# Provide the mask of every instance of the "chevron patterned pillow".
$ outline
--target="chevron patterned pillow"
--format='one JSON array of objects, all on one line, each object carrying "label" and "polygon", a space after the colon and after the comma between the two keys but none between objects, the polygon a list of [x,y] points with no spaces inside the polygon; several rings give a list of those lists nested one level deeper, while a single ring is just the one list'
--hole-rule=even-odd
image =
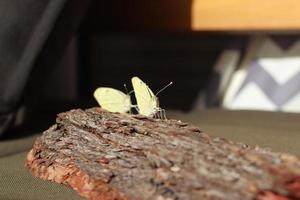
[{"label": "chevron patterned pillow", "polygon": [[[276,38],[264,37],[253,41],[254,45],[249,49],[256,52],[247,53],[251,56],[246,57],[246,61],[242,63],[241,67],[235,72],[227,90],[226,90],[223,101],[223,107],[230,109],[263,110],[272,111],[300,112],[300,40],[295,40],[295,39],[283,48],[282,36],[280,42],[277,42]],[[285,41],[289,42],[288,36]]]}]

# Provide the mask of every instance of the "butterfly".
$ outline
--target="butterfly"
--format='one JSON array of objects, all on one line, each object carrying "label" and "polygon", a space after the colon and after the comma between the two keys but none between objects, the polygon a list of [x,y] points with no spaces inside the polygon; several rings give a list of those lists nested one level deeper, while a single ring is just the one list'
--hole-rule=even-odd
[{"label": "butterfly", "polygon": [[126,113],[130,111],[132,106],[130,95],[126,94],[119,90],[107,87],[98,87],[94,92],[94,96],[96,100],[100,105],[103,108],[111,112],[113,112]]},{"label": "butterfly", "polygon": [[147,84],[143,82],[140,78],[134,76],[131,80],[135,95],[139,114],[151,117],[155,117],[162,118],[166,119],[165,112],[165,110],[160,108],[159,105],[158,97],[156,95],[162,91],[167,87],[173,83],[171,82],[166,86],[162,89],[155,95],[154,94]]}]

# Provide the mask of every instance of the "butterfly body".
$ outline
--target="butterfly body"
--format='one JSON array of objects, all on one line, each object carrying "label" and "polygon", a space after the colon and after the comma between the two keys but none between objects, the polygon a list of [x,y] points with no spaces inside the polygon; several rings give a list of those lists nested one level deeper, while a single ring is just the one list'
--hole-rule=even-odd
[{"label": "butterfly body", "polygon": [[115,112],[124,113],[129,112],[132,106],[130,96],[118,90],[112,88],[106,87],[100,87],[95,90],[94,95],[95,98],[102,108],[103,108],[111,112]]}]

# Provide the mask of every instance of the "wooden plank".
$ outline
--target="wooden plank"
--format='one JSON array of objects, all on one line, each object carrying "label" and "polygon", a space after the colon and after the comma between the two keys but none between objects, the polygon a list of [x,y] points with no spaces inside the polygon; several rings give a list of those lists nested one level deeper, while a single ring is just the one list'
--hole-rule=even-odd
[{"label": "wooden plank", "polygon": [[234,0],[194,0],[191,7],[192,11],[191,14],[191,28],[196,31],[209,30],[209,31],[214,30],[218,31],[236,30],[240,31],[249,30],[285,30],[289,31],[294,30],[300,30],[300,0]]},{"label": "wooden plank", "polygon": [[191,5],[192,0],[153,0],[149,1],[143,0],[133,0],[129,1],[117,0],[111,0],[109,1],[94,1],[85,20],[84,27],[88,32],[99,33],[105,31],[177,31],[183,31],[190,30],[191,24]]}]

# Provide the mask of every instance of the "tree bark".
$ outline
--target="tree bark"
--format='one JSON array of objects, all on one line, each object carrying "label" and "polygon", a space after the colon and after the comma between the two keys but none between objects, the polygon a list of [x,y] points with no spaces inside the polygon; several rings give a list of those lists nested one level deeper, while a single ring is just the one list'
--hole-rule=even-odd
[{"label": "tree bark", "polygon": [[195,127],[177,120],[167,120],[155,119],[137,115],[111,113],[99,108],[92,108],[84,111],[79,109],[59,114],[57,118],[56,124],[43,133],[35,142],[33,148],[28,154],[26,164],[34,176],[70,186],[83,197],[92,200],[137,200],[141,199],[154,200],[188,200],[211,199],[246,200],[250,199],[267,200],[275,200],[300,199],[300,162],[298,158],[287,154],[274,153],[264,149],[209,136]]}]

